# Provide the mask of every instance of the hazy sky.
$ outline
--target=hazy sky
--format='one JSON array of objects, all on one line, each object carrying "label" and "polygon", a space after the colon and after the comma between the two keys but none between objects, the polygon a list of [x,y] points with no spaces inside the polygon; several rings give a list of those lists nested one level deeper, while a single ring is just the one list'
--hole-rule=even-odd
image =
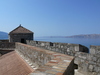
[{"label": "hazy sky", "polygon": [[19,26],[19,24],[22,24],[22,26],[29,29],[35,33],[35,36],[65,36],[69,35],[84,34],[89,34],[100,33],[100,0],[0,0],[0,31],[8,32],[8,33],[15,28]]}]

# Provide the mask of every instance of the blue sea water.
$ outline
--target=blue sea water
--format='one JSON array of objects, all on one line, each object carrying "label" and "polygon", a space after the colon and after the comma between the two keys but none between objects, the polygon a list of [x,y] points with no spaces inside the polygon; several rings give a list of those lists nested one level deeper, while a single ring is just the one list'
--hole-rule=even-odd
[{"label": "blue sea water", "polygon": [[90,48],[90,45],[100,45],[100,38],[94,39],[96,38],[90,38],[92,39],[86,38],[35,38],[36,41],[42,41],[55,42],[67,43],[80,44],[85,46],[89,48]]}]

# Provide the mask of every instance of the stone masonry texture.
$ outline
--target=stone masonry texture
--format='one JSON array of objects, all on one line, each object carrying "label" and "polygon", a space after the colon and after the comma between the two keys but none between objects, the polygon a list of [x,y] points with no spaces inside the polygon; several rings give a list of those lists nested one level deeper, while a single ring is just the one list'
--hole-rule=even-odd
[{"label": "stone masonry texture", "polygon": [[100,73],[100,46],[90,46],[90,53],[88,53],[88,49],[86,47],[79,44],[75,44],[63,43],[57,43],[47,42],[37,41],[27,40],[27,44],[34,46],[35,46],[45,49],[61,53],[70,55],[75,57],[74,63],[78,65],[78,71],[84,74],[85,75],[99,75]]},{"label": "stone masonry texture", "polygon": [[[24,39],[25,40],[24,44],[25,42],[26,44],[26,40],[33,40],[33,33],[14,33],[16,34],[11,34],[9,35],[10,39],[9,41],[12,42],[21,42],[21,39]],[[16,39],[16,37],[17,37],[17,38]]]},{"label": "stone masonry texture", "polygon": [[[30,46],[25,44],[21,44],[21,43],[16,43],[16,49],[15,50],[23,57],[24,60],[28,60],[30,63],[33,63],[31,64],[31,68],[32,66],[35,66],[35,68],[37,68],[37,69],[35,69],[35,71],[29,75],[39,74],[42,75],[42,74],[45,75],[46,74],[46,75],[74,75],[74,58],[72,56],[69,56],[64,54],[58,53],[57,52],[53,52],[53,51],[48,51],[49,50],[41,49],[42,48],[34,47],[34,46]],[[36,64],[34,65],[34,64]],[[33,68],[34,69],[34,67]]]},{"label": "stone masonry texture", "polygon": [[50,42],[36,41],[30,40],[26,40],[26,43],[29,45],[38,47],[49,50],[61,53],[73,56],[75,56],[76,52],[84,52],[88,53],[88,48],[79,44],[75,44],[65,43],[57,43],[53,42],[55,43]]},{"label": "stone masonry texture", "polygon": [[[46,49],[46,50],[60,53],[73,56],[75,57],[74,63],[78,65],[78,71],[84,74],[85,75],[100,75],[100,46],[92,46],[91,44],[90,49],[90,53],[86,53],[88,52],[88,49],[85,47],[79,44],[75,44],[63,43],[57,43],[47,42],[37,41],[27,40],[26,42],[28,45],[40,47],[42,49]],[[31,59],[29,59],[30,57],[29,53],[31,53],[33,52],[31,51],[30,50],[30,49],[26,47],[20,47],[23,45],[19,45],[18,43],[18,45],[14,43],[6,43],[0,42],[0,49],[5,50],[10,50],[15,49],[15,47],[18,47],[19,48],[19,52],[16,48],[16,51],[17,51],[21,54],[19,55],[24,55],[22,56],[26,58],[25,59],[32,63],[34,60],[32,60],[31,62],[32,57]],[[37,65],[37,64],[39,65],[34,67],[37,68],[43,64],[44,64],[53,59],[54,57],[51,55],[48,56],[48,55],[42,53],[42,54],[38,52],[34,51],[36,52],[32,54],[35,56],[35,58],[33,58],[37,61],[41,61],[40,62],[34,64]],[[41,57],[37,57],[36,56],[38,53],[40,56]],[[45,58],[48,57],[50,59]],[[24,48],[25,52],[23,50]],[[27,52],[28,52],[28,53],[24,53]],[[44,58],[39,58],[42,57]],[[45,60],[43,59],[47,59]],[[43,62],[45,61],[45,63]],[[40,60],[41,59],[43,60]]]}]

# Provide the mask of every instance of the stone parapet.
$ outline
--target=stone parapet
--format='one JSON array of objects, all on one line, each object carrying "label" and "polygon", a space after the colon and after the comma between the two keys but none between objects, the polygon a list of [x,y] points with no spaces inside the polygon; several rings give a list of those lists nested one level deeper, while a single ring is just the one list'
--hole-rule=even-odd
[{"label": "stone parapet", "polygon": [[[74,75],[74,58],[71,56],[66,55],[64,54],[58,53],[51,51],[47,50],[32,46],[26,45],[27,44],[16,43],[16,50],[23,58],[24,59],[31,63],[32,64],[28,64],[34,69],[35,68],[36,70],[32,73],[29,75],[36,75],[34,74],[39,75],[37,74],[42,75],[43,73],[43,75],[47,74],[45,75]],[[36,65],[38,66],[35,66]],[[33,67],[34,66],[36,67]]]},{"label": "stone parapet", "polygon": [[75,59],[74,63],[77,64],[78,64],[78,71],[85,75],[99,75],[100,73],[100,59],[99,61],[100,58],[100,57],[99,57],[96,55],[85,53],[81,52],[77,52],[75,55]]},{"label": "stone parapet", "polygon": [[5,49],[3,48],[8,49],[14,49],[15,47],[15,43],[4,42],[0,42],[0,49]]},{"label": "stone parapet", "polygon": [[36,41],[31,40],[27,40],[26,43],[29,45],[38,47],[49,50],[61,53],[73,56],[75,56],[75,53],[78,52],[84,52],[88,53],[88,48],[79,44],[75,44],[65,43],[60,43],[52,42],[54,43],[50,42]]},{"label": "stone parapet", "polygon": [[9,42],[9,40],[0,40],[0,42]]}]

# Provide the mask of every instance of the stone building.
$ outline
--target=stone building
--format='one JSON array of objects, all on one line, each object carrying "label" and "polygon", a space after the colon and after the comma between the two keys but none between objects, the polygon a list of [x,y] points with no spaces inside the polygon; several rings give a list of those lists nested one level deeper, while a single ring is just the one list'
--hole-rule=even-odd
[{"label": "stone building", "polygon": [[9,35],[9,42],[17,42],[26,43],[26,40],[33,40],[33,35],[35,34],[31,31],[27,29],[20,25],[21,26],[19,26],[15,29],[10,32]]}]

